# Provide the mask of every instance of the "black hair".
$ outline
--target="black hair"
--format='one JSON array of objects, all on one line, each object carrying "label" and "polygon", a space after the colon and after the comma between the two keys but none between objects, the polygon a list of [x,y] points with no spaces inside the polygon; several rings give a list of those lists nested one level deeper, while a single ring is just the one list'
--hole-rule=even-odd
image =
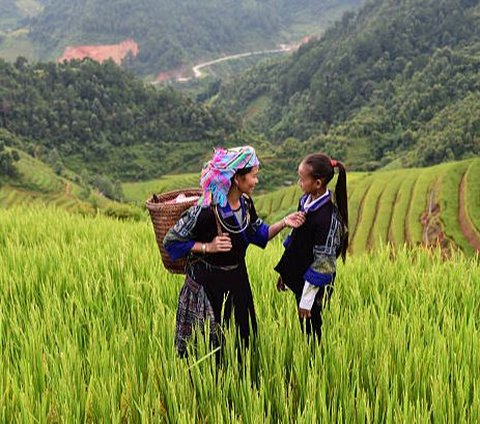
[{"label": "black hair", "polygon": [[[334,168],[339,167],[338,177],[335,189],[335,201],[343,224],[348,228],[348,204],[346,178],[346,170],[344,164],[338,161],[335,161],[325,154],[321,153],[314,153],[305,157],[302,162],[310,167],[311,171],[311,176],[315,179],[320,179],[325,186],[331,181],[334,176]],[[343,261],[345,261],[347,249],[348,249],[348,230],[343,241],[341,252]]]},{"label": "black hair", "polygon": [[245,168],[239,169],[236,171],[234,176],[238,176],[236,175],[242,176],[247,174],[251,172],[253,168],[254,167],[247,167]]},{"label": "black hair", "polygon": [[235,173],[231,178],[231,184],[234,184],[234,180],[236,176],[242,176],[247,174],[251,172],[253,168],[254,167],[245,167],[247,168],[238,169]]}]

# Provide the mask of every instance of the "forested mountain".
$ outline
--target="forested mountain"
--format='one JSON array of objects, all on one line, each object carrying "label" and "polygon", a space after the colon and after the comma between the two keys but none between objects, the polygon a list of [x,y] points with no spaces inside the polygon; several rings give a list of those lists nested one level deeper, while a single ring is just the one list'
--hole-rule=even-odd
[{"label": "forested mountain", "polygon": [[215,113],[170,89],[158,90],[121,69],[111,61],[100,64],[90,60],[74,61],[67,64],[44,63],[30,64],[20,57],[14,65],[0,60],[0,126],[16,137],[12,141],[6,140],[6,144],[23,150],[53,166],[59,174],[64,166],[78,173],[85,172],[92,174],[103,173],[113,178],[130,179],[148,178],[188,167],[188,163],[194,161],[196,170],[203,153],[209,151],[213,145],[222,143],[235,133],[235,125],[220,113]]},{"label": "forested mountain", "polygon": [[480,154],[480,0],[374,0],[355,13],[347,13],[318,40],[308,43],[288,59],[278,63],[257,67],[228,85],[222,87],[216,100],[217,107],[240,114],[250,127],[279,142],[293,136],[288,145],[290,150],[326,149],[358,169],[372,169],[383,166],[400,157],[402,165],[427,165]]},{"label": "forested mountain", "polygon": [[123,0],[108,1],[100,0],[48,0],[42,13],[32,19],[30,37],[41,50],[44,58],[58,57],[67,45],[86,44],[117,43],[129,37],[139,44],[140,53],[134,58],[130,57],[125,63],[137,73],[146,74],[174,68],[200,58],[210,58],[226,52],[236,52],[254,48],[271,47],[280,42],[287,42],[290,36],[301,38],[308,31],[300,26],[310,25],[313,32],[318,34],[333,19],[337,17],[344,11],[360,4],[363,0],[184,0],[145,0],[134,2]]}]

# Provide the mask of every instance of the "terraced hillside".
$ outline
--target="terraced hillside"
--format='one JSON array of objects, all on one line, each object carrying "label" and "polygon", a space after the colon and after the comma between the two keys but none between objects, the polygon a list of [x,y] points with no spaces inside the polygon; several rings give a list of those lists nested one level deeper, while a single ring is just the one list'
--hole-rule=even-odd
[{"label": "terraced hillside", "polygon": [[[444,248],[459,248],[469,255],[480,250],[480,159],[472,159],[463,161],[447,163],[427,168],[403,169],[370,173],[348,173],[350,236],[350,251],[357,254],[369,251],[383,244],[415,246],[419,244],[440,245]],[[167,176],[146,182],[123,184],[126,199],[140,206],[153,193],[159,193],[176,189],[198,186],[198,173]],[[291,186],[263,195],[255,196],[256,208],[260,215],[271,223],[287,213],[296,209],[301,192],[299,186]],[[335,184],[334,180],[330,186],[333,190]]]},{"label": "terraced hillside", "polygon": [[[458,247],[468,255],[480,250],[480,158],[456,162],[452,162],[428,168],[406,169],[368,173],[349,173],[348,178],[350,233],[350,252],[357,254],[370,251],[383,244],[415,246],[419,244],[440,245],[446,249]],[[120,210],[131,206],[115,204],[97,193],[86,194],[81,186],[68,179],[58,177],[49,167],[23,153],[19,168],[26,182],[21,186],[5,185],[0,188],[0,207],[6,207],[36,203],[53,204],[67,210],[92,214],[99,208],[108,214],[116,215],[129,212]],[[125,198],[136,206],[141,206],[154,193],[160,193],[176,189],[198,186],[198,173],[165,176],[159,179],[136,183],[123,183]],[[299,187],[291,186],[263,195],[255,195],[256,211],[269,222],[279,219],[287,212],[295,210],[301,193]]]},{"label": "terraced hillside", "polygon": [[[352,253],[362,253],[373,249],[381,244],[410,245],[424,244],[457,247],[469,255],[480,250],[480,159],[470,159],[465,161],[448,163],[428,168],[406,169],[368,173],[350,173],[348,179],[350,226],[350,249]],[[276,219],[287,212],[295,209],[301,193],[299,187],[290,187],[256,198],[257,211],[269,221]]]},{"label": "terraced hillside", "polygon": [[198,181],[199,177],[198,173],[190,173],[192,174],[169,175],[156,179],[140,182],[124,183],[122,186],[125,197],[127,201],[132,202],[138,205],[142,205],[153,193],[162,193],[178,189],[185,188],[198,187]]},{"label": "terraced hillside", "polygon": [[16,165],[22,178],[18,181],[0,184],[0,207],[9,208],[17,206],[32,207],[40,205],[52,205],[68,211],[90,215],[94,215],[101,212],[107,215],[119,217],[141,217],[141,212],[133,207],[109,200],[100,193],[86,189],[74,181],[80,181],[79,177],[72,173],[64,177],[59,176],[47,165],[27,154],[19,151],[21,159]]}]

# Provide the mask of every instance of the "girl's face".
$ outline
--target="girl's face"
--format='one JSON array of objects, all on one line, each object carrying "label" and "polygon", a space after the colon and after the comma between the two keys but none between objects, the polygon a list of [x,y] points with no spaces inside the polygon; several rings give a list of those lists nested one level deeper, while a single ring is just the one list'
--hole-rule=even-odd
[{"label": "girl's face", "polygon": [[249,195],[253,192],[255,187],[258,182],[258,174],[259,170],[258,166],[254,166],[250,172],[244,175],[237,175],[235,178],[238,190],[242,193]]},{"label": "girl's face", "polygon": [[312,174],[311,166],[306,164],[302,162],[298,168],[298,177],[299,175],[298,183],[302,190],[306,194],[317,195],[320,191],[322,187],[322,181],[319,179],[315,179]]}]

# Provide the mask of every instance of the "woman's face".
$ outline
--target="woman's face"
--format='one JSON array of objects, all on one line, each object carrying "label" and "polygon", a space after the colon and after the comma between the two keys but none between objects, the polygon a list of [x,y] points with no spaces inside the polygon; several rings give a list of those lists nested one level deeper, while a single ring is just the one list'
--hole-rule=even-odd
[{"label": "woman's face", "polygon": [[310,165],[308,165],[302,162],[298,168],[298,177],[299,175],[298,183],[302,190],[305,194],[309,194],[316,195],[320,191],[322,184],[320,179],[315,179],[312,175],[311,169]]},{"label": "woman's face", "polygon": [[258,166],[254,166],[250,172],[244,175],[237,175],[235,178],[237,185],[238,190],[242,193],[249,195],[253,192],[255,187],[258,182],[258,174],[259,170]]}]

